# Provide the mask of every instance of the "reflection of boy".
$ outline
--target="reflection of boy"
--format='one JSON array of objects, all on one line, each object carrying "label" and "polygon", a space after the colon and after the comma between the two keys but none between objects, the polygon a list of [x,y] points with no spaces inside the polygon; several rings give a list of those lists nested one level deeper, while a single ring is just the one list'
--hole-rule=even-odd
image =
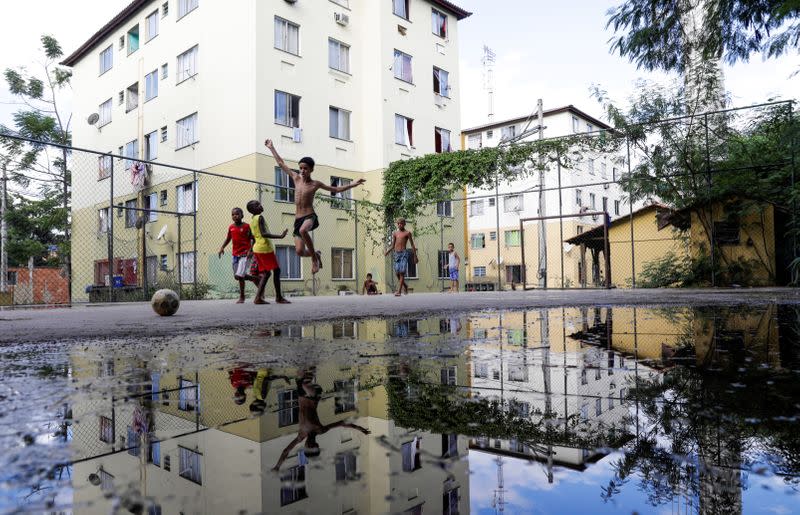
[{"label": "reflection of boy", "polygon": [[361,426],[340,421],[325,425],[321,423],[318,413],[318,407],[322,393],[322,386],[313,383],[313,379],[310,371],[302,371],[296,379],[296,391],[298,398],[299,410],[298,435],[283,451],[273,470],[277,471],[288,456],[292,449],[299,443],[306,439],[303,451],[306,456],[319,456],[320,448],[316,440],[317,436],[323,434],[336,427],[345,427],[359,430],[364,434],[370,434],[369,430]]},{"label": "reflection of boy", "polygon": [[234,403],[241,406],[245,401],[246,397],[245,389],[252,386],[257,372],[240,367],[237,367],[229,372],[229,377],[231,384],[235,391],[234,394]]},{"label": "reflection of boy", "polygon": [[254,401],[251,403],[249,408],[251,412],[263,413],[266,407],[266,402],[269,391],[269,386],[271,382],[280,379],[282,379],[289,384],[290,378],[284,375],[270,375],[271,371],[268,369],[259,369],[254,375],[253,387]]}]

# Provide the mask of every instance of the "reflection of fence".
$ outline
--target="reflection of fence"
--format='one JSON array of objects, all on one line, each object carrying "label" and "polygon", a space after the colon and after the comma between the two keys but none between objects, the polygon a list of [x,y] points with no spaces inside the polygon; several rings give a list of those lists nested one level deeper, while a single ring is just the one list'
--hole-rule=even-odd
[{"label": "reflection of fence", "polygon": [[[522,288],[645,287],[690,284],[782,285],[790,282],[790,264],[797,255],[792,229],[795,215],[790,200],[796,169],[796,132],[792,103],[777,103],[659,121],[645,126],[586,135],[589,150],[558,151],[552,156],[531,156],[530,168],[549,162],[540,178],[529,173],[510,183],[495,182],[494,187],[472,190],[424,205],[411,223],[420,262],[410,262],[406,273],[411,291],[441,291],[450,287],[448,244],[452,242],[459,257],[459,287],[473,292]],[[53,247],[37,260],[58,270],[74,302],[148,299],[155,289],[166,287],[180,292],[183,297],[231,297],[238,294],[238,284],[233,280],[230,254],[216,255],[230,221],[230,209],[260,199],[272,233],[294,228],[294,183],[277,171],[273,183],[260,179],[273,176],[273,170],[255,170],[252,178],[185,168],[124,156],[7,137],[66,152],[73,190],[69,226],[53,229],[69,237],[68,245]],[[380,206],[364,201],[358,189],[341,194],[320,194],[315,202],[321,225],[313,234],[315,246],[322,251],[323,270],[314,276],[310,260],[296,256],[291,238],[274,239],[284,292],[295,296],[360,292],[366,274],[371,274],[383,294],[397,287],[392,255],[383,257],[390,227]],[[63,297],[35,284],[24,302],[62,303]],[[768,126],[776,129],[768,150],[747,147],[754,132]],[[316,177],[339,186],[356,178],[351,177]],[[0,302],[10,303],[9,296],[0,293]]]}]

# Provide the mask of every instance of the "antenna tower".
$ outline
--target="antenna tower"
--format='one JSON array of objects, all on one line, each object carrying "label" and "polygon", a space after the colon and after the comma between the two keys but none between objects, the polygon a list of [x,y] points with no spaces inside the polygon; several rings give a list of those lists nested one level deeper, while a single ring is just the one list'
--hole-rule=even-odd
[{"label": "antenna tower", "polygon": [[497,457],[495,461],[497,465],[497,488],[494,492],[494,497],[492,505],[495,509],[495,513],[504,513],[506,503],[505,498],[506,489],[504,487],[504,477],[503,468],[504,464],[501,457]]},{"label": "antenna tower", "polygon": [[487,92],[488,96],[488,120],[492,121],[494,117],[494,67],[496,60],[496,53],[485,44],[483,47],[483,55],[482,59],[484,80],[484,88]]}]

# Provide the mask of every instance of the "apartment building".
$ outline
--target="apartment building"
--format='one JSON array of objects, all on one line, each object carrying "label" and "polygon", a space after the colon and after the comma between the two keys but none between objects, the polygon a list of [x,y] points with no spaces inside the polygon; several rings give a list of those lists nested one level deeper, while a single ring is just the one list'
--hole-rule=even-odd
[{"label": "apartment building", "polygon": [[[539,263],[539,221],[525,224],[525,235],[521,234],[519,219],[543,216],[574,215],[584,212],[606,212],[612,219],[628,212],[626,200],[619,186],[612,182],[619,178],[624,162],[621,155],[594,154],[582,156],[571,168],[561,167],[560,172],[555,165],[550,165],[544,175],[544,209],[540,211],[538,173],[517,180],[500,182],[497,189],[469,189],[468,224],[469,240],[467,276],[471,282],[500,282],[503,288],[525,282],[530,286],[543,286],[546,277],[548,287],[575,287],[582,283],[579,249],[561,241],[603,222],[599,216],[580,216],[545,221],[547,258]],[[539,138],[537,117],[533,114],[465,129],[462,133],[462,149],[478,149],[510,141],[531,141]],[[573,106],[569,105],[544,111],[542,137],[550,138],[603,131],[611,127]],[[525,245],[525,272],[523,268],[521,247],[523,240]],[[563,221],[563,239],[559,225]],[[561,270],[562,254],[564,259],[563,274]]]},{"label": "apartment building", "polygon": [[[336,186],[364,177],[367,185],[317,204],[322,226],[315,234],[317,248],[323,251],[323,269],[318,276],[321,292],[355,288],[369,271],[385,290],[388,263],[358,233],[349,198],[381,202],[383,170],[393,161],[452,149],[451,139],[460,132],[458,93],[458,22],[472,14],[446,0],[298,0],[227,2],[220,0],[135,0],[62,62],[73,69],[75,119],[93,121],[75,125],[74,145],[111,154],[94,157],[83,155],[73,175],[74,293],[79,300],[87,286],[109,285],[111,276],[120,275],[126,287],[158,282],[163,272],[170,272],[182,282],[193,282],[196,274],[215,289],[229,287],[229,261],[219,260],[215,254],[229,220],[230,209],[260,197],[271,228],[292,227],[294,184],[279,171],[262,142],[270,137],[291,167],[304,155],[316,158],[314,178]],[[300,262],[287,239],[275,242],[286,289],[302,289],[310,276],[310,264]],[[420,261],[417,289],[438,288],[436,255]],[[169,168],[170,164],[275,185],[267,187]],[[145,179],[136,181],[134,163],[125,156],[149,160]],[[154,209],[177,214],[148,213],[142,225],[139,209]],[[115,241],[113,263],[108,264],[108,238]],[[196,256],[192,243],[198,235]]]}]

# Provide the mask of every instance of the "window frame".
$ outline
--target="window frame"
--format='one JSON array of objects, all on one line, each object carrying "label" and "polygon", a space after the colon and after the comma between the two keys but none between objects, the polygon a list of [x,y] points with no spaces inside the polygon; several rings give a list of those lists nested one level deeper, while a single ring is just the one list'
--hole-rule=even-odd
[{"label": "window frame", "polygon": [[[351,194],[352,190],[347,190],[340,193],[331,192],[331,200],[330,205],[332,209],[348,210],[352,209],[352,203],[353,205]],[[332,187],[345,186],[352,184],[353,179],[344,177],[331,176],[330,180],[330,184]]]},{"label": "window frame", "polygon": [[[147,16],[145,18],[145,44],[147,43],[159,35],[159,13],[160,9],[157,9]],[[151,29],[150,19],[155,19],[155,33],[153,34],[150,33]]]},{"label": "window frame", "polygon": [[[197,212],[198,198],[198,193],[197,189],[198,181],[192,181],[181,184],[175,186],[176,198],[176,212],[180,214],[191,214]],[[185,193],[187,186],[191,186],[192,190],[192,199],[193,203],[190,210],[186,210],[186,206],[181,206],[185,201],[186,194]]]},{"label": "window frame", "polygon": [[[479,233],[472,233],[470,236],[470,249],[475,250],[485,248],[486,244],[486,237],[485,233],[481,232]],[[479,246],[476,245],[477,242],[481,242]]]},{"label": "window frame", "polygon": [[[504,213],[518,213],[524,211],[524,194],[512,194],[510,195],[503,195],[503,203]],[[509,200],[513,198],[518,198],[519,200],[517,208],[513,209],[509,207]]]},{"label": "window frame", "polygon": [[[285,127],[296,128],[300,128],[300,104],[302,97],[288,92],[276,89],[274,92],[274,123]],[[279,121],[278,114],[278,99],[279,95],[285,95],[286,99],[285,103],[286,109],[286,113],[285,124],[283,120]],[[293,107],[295,103],[295,98],[297,111],[296,116],[293,112]],[[296,121],[296,125],[292,124]]]},{"label": "window frame", "polygon": [[[179,460],[179,464],[178,475],[181,477],[201,486],[202,484],[202,456],[204,455],[197,450],[193,450],[178,444]],[[191,468],[185,467],[182,465],[187,461],[192,460]],[[196,474],[190,474],[196,465]]]},{"label": "window frame", "polygon": [[145,160],[150,161],[155,161],[158,157],[159,130],[154,130],[144,135],[145,153]]},{"label": "window frame", "polygon": [[[275,202],[286,203],[295,203],[295,186],[293,178],[284,172],[280,166],[275,166],[275,194],[274,198]],[[279,198],[279,194],[281,197],[285,196],[287,198]]]},{"label": "window frame", "polygon": [[442,201],[438,201],[436,206],[437,212],[437,216],[443,218],[453,218],[452,209],[452,200],[444,200]]},{"label": "window frame", "polygon": [[[99,129],[111,123],[113,119],[113,97],[99,104],[98,109],[98,113],[100,117],[97,125],[98,129]],[[104,106],[108,106],[105,110],[107,113],[107,119],[103,119]]]},{"label": "window frame", "polygon": [[[355,249],[338,247],[333,247],[331,250],[331,279],[335,281],[350,281],[354,280],[354,263]],[[348,271],[344,269],[345,259],[345,253],[350,251],[350,263],[349,276],[344,276]],[[340,254],[340,265],[341,270],[336,269],[335,256],[338,251]],[[339,272],[343,275],[341,277],[337,277],[337,272]]]},{"label": "window frame", "polygon": [[[436,153],[447,153],[452,152],[451,131],[440,127],[434,127],[434,145]],[[444,144],[445,140],[445,132],[447,136],[447,144],[446,149]],[[438,150],[436,149],[437,143],[436,143],[438,138]]]},{"label": "window frame", "polygon": [[[521,234],[519,229],[512,229],[503,231],[504,235],[504,247],[517,247],[521,246]],[[516,234],[516,243],[514,243],[513,235]],[[509,243],[509,239],[511,239],[511,243]],[[513,237],[509,238],[509,236],[510,235]]]},{"label": "window frame", "polygon": [[[410,4],[409,0],[392,0],[392,11],[394,15],[399,17],[407,21],[411,21],[410,18]],[[397,12],[398,2],[402,3],[403,7],[405,11],[405,16],[402,14]]]},{"label": "window frame", "polygon": [[[395,113],[395,144],[398,145],[404,146],[407,148],[415,148],[413,142],[414,138],[413,135],[413,131],[414,119],[405,116],[397,113]],[[405,132],[402,133],[403,139],[405,140],[408,135],[408,141],[402,141],[398,141],[398,118],[401,118],[404,122]]]},{"label": "window frame", "polygon": [[[180,84],[195,77],[198,73],[198,66],[199,44],[196,44],[178,55],[176,57],[176,85]],[[181,71],[181,58],[186,59],[191,57],[191,63],[193,67],[192,73]]]},{"label": "window frame", "polygon": [[[485,213],[484,208],[484,204],[483,199],[474,199],[469,201],[469,210],[468,215],[469,217],[478,216],[483,216]],[[477,206],[481,206],[478,209]]]},{"label": "window frame", "polygon": [[[290,281],[303,281],[303,269],[302,262],[295,252],[295,247],[286,245],[276,245],[275,247],[276,257],[280,265],[281,262],[281,252],[286,254],[285,258],[288,266],[280,266],[281,272],[281,280]],[[298,275],[290,277],[289,273],[293,271],[291,266],[288,264],[290,259],[296,260],[297,264],[297,269]]]},{"label": "window frame", "polygon": [[[159,81],[159,70],[157,67],[155,70],[145,75],[145,88],[144,103],[146,103],[153,99],[158,97]],[[150,95],[148,95],[148,90],[150,90]]]},{"label": "window frame", "polygon": [[[199,142],[197,126],[198,128],[198,112],[195,112],[176,121],[176,151],[195,145]],[[185,137],[181,138],[180,126],[181,122],[184,122],[194,117],[194,125],[192,133],[192,141],[186,142],[188,138]]]},{"label": "window frame", "polygon": [[[198,8],[199,8],[199,0],[178,0],[178,8],[176,21],[179,21]],[[182,12],[182,8],[187,10]]]},{"label": "window frame", "polygon": [[138,202],[136,198],[126,200],[124,204],[125,210],[125,228],[131,228],[135,227],[138,216]]},{"label": "window frame", "polygon": [[[112,224],[110,209],[109,207],[105,207],[98,210],[98,223],[97,228],[98,234],[108,234],[110,227],[111,222]],[[104,212],[105,216],[102,216]]]},{"label": "window frame", "polygon": [[[438,95],[444,98],[450,98],[451,87],[449,77],[449,73],[448,71],[436,66],[433,66],[433,92]],[[442,88],[442,80],[441,73],[445,74],[445,86],[446,87]],[[438,92],[437,89],[437,82],[438,84]]]},{"label": "window frame", "polygon": [[[348,110],[334,106],[329,106],[329,137],[335,139],[346,141],[352,141],[351,136],[351,116],[352,112]],[[331,134],[332,124],[332,117],[335,111],[337,119],[337,135]],[[346,122],[346,135],[340,135],[338,132],[342,125],[343,115]]]},{"label": "window frame", "polygon": [[[433,34],[440,38],[444,40],[448,40],[448,33],[449,29],[448,24],[448,16],[444,13],[432,7],[431,28]],[[435,21],[440,21],[440,23],[436,26],[440,29],[438,32],[433,30]],[[445,27],[442,34],[441,27]],[[441,20],[444,22],[442,25]]]},{"label": "window frame", "polygon": [[[273,32],[274,38],[274,48],[291,55],[300,56],[300,40],[300,25],[287,19],[277,15],[274,15],[274,28]],[[291,51],[291,34],[290,27],[295,28],[296,40],[296,52]],[[286,46],[286,47],[279,46],[278,35],[278,31],[279,25],[281,28],[281,39],[280,43]]]},{"label": "window frame", "polygon": [[[350,52],[351,46],[348,44],[331,37],[328,37],[328,67],[333,70],[350,75]],[[343,54],[342,49],[347,50],[344,52],[345,60],[345,69],[333,65],[331,61],[332,53],[332,45],[336,45],[339,49],[336,53],[338,62],[337,64],[341,64]]]},{"label": "window frame", "polygon": [[[394,78],[399,80],[408,84],[414,84],[413,75],[413,56],[395,48],[393,55],[393,74]],[[406,62],[405,58],[407,58],[409,76],[406,78],[404,73],[406,70],[405,64]],[[400,63],[400,74],[398,77],[398,60],[402,60]]]},{"label": "window frame", "polygon": [[[113,43],[106,48],[100,51],[99,56],[99,76],[101,76],[113,68]],[[107,63],[103,56],[107,57],[108,65],[105,69],[103,65]]]},{"label": "window frame", "polygon": [[482,266],[474,266],[473,269],[473,276],[476,277],[486,277],[486,266],[480,265]]},{"label": "window frame", "polygon": [[[126,33],[125,38],[125,47],[127,51],[127,55],[129,56],[138,51],[141,47],[141,34],[139,28],[139,24],[137,23],[129,29]],[[131,38],[131,34],[135,31],[136,36],[135,38],[136,44],[136,48],[132,48],[132,41],[135,40]]]}]

